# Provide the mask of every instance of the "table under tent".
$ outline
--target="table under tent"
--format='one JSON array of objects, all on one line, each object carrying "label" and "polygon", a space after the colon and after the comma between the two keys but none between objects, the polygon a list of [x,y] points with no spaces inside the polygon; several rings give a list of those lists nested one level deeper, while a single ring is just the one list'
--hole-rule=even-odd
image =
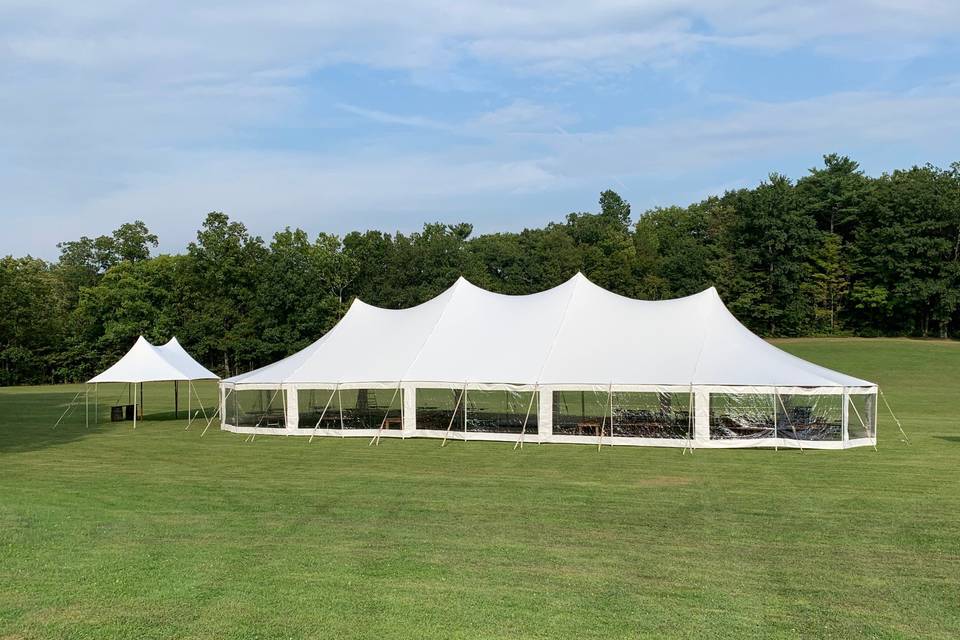
[{"label": "table under tent", "polygon": [[340,322],[312,345],[274,364],[220,381],[221,429],[242,433],[323,436],[426,437],[447,439],[552,442],[715,448],[756,446],[837,449],[876,444],[877,384],[798,359],[753,334],[729,312],[714,288],[682,298],[659,301],[641,301],[613,294],[578,274],[562,285],[536,294],[512,296],[485,291],[462,278],[440,295],[415,307],[399,310],[381,309],[356,299]]},{"label": "table under tent", "polygon": [[[99,422],[100,386],[106,384],[122,384],[126,386],[111,404],[111,421],[132,420],[135,429],[138,419],[143,419],[143,383],[173,383],[174,417],[178,417],[180,383],[186,382],[188,429],[200,414],[209,421],[206,410],[194,384],[197,380],[219,380],[218,376],[201,365],[186,352],[175,337],[162,346],[154,346],[141,335],[128,352],[109,368],[87,381],[84,390],[77,395],[62,416],[61,420],[77,404],[81,393],[83,397],[86,424],[89,425],[91,399],[90,388],[93,387],[94,421]],[[125,395],[128,401],[124,404],[117,404]],[[195,411],[192,403],[195,399],[198,407]]]}]

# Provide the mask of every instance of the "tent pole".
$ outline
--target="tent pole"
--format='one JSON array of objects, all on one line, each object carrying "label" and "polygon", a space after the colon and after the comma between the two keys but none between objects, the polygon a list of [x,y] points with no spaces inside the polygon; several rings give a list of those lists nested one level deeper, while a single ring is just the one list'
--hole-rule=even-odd
[{"label": "tent pole", "polygon": [[[273,403],[277,396],[282,390],[282,382],[268,402],[267,406],[264,411],[260,418],[256,424],[253,428],[255,429],[259,427]],[[255,431],[247,438],[250,442],[254,441],[256,433]],[[285,415],[285,407],[284,409],[284,417]]]},{"label": "tent pole", "polygon": [[798,436],[794,425],[792,420],[790,420],[788,413],[780,395],[778,391],[777,387],[774,387],[774,393],[776,398],[779,402],[784,411],[787,421],[790,426],[794,436],[802,453],[804,452],[801,441]]},{"label": "tent pole", "polygon": [[[281,387],[281,398],[283,415],[284,423],[284,431],[287,431],[288,420],[287,409],[287,398],[288,400],[287,391],[285,388]],[[284,435],[289,435],[289,432]]]},{"label": "tent pole", "polygon": [[[134,410],[133,415],[133,429],[136,430],[137,408],[137,404],[136,389],[134,388],[133,399],[133,406]],[[133,386],[136,387],[136,383],[135,382]],[[141,387],[142,389],[142,382]]]},{"label": "tent pole", "polygon": [[[455,405],[441,446],[445,447],[448,438],[459,407],[461,402],[464,398],[466,391],[466,384],[461,392]],[[466,410],[464,410],[464,419],[466,423]],[[465,403],[463,407],[466,407]],[[466,424],[464,428],[466,429]]]},{"label": "tent pole", "polygon": [[68,404],[67,407],[53,426],[52,428],[54,429],[60,424],[63,419],[67,414],[73,407],[75,402],[79,396],[83,392],[79,391]]},{"label": "tent pole", "polygon": [[95,383],[95,425],[99,425],[99,392],[98,383]]},{"label": "tent pole", "polygon": [[329,407],[332,402],[334,395],[338,393],[339,383],[337,383],[336,387],[332,390],[325,406],[321,413],[321,414],[308,441],[308,444],[311,443]]},{"label": "tent pole", "polygon": [[779,451],[778,450],[778,446],[777,437],[778,432],[777,428],[778,428],[777,412],[778,414],[776,400],[775,398],[773,404],[774,414],[774,420],[773,424],[774,428],[774,436],[775,452]]},{"label": "tent pole", "polygon": [[[394,401],[396,398],[400,390],[401,380],[396,388],[389,404],[377,433],[371,440],[368,446],[372,445],[375,441],[378,447],[379,446],[381,434],[384,428]],[[402,411],[402,399],[401,401],[401,413]]]},{"label": "tent pole", "polygon": [[192,381],[188,380],[188,423],[185,430],[188,430],[192,423],[193,416],[192,413],[192,396],[190,392],[191,386],[191,382]]},{"label": "tent pole", "polygon": [[695,419],[695,415],[694,386],[692,381],[689,388],[688,415],[688,433],[687,444],[684,448],[682,454],[685,454],[689,447],[691,454],[693,454],[693,443]]},{"label": "tent pole", "polygon": [[[862,427],[869,432],[867,428],[865,423],[859,413],[854,403],[853,404],[851,399],[847,395],[847,401],[849,404],[849,406],[853,408],[860,422]],[[877,450],[876,445],[874,445],[875,452]]]},{"label": "tent pole", "polygon": [[86,383],[84,388],[85,404],[85,428],[89,429],[89,387]]},{"label": "tent pole", "polygon": [[340,424],[341,438],[345,437],[344,436],[344,421],[343,416],[342,397],[340,391],[339,384],[338,382],[337,391],[338,403]]},{"label": "tent pole", "polygon": [[[885,395],[879,387],[877,387],[878,393],[883,401],[891,416],[894,420],[897,425],[907,444],[912,444],[904,431],[900,422],[893,412],[892,409],[886,399]],[[876,438],[876,433],[874,433],[874,437]]]},{"label": "tent pole", "polygon": [[514,447],[515,451],[518,445],[522,451],[523,445],[523,441],[529,417],[534,400],[537,396],[538,385],[535,385],[531,398],[522,427],[520,436]]},{"label": "tent pole", "polygon": [[174,410],[175,416],[175,420],[178,419],[178,381],[174,380],[174,388],[175,412]]},{"label": "tent pole", "polygon": [[405,410],[404,393],[401,387],[400,401],[401,421],[401,439],[405,439]]},{"label": "tent pole", "polygon": [[221,410],[219,406],[216,411],[210,418],[201,434],[201,438],[205,434],[210,425],[216,418],[220,414]]},{"label": "tent pole", "polygon": [[205,407],[203,403],[202,398],[200,397],[195,385],[192,385],[191,381],[191,386],[193,393],[194,397],[196,397],[198,401],[198,405],[200,406],[200,410],[205,419],[208,417],[205,411]]},{"label": "tent pole", "polygon": [[227,399],[233,391],[232,387],[227,390],[227,393],[223,395],[223,404],[218,403],[217,411],[207,421],[207,423],[201,435],[203,437],[218,414],[221,414],[222,407],[226,405]]},{"label": "tent pole", "polygon": [[465,442],[468,428],[468,405],[466,400],[465,395],[467,391],[467,384],[465,381],[463,392],[463,414],[464,418],[463,437]]},{"label": "tent pole", "polygon": [[[603,432],[606,425],[607,411],[607,407],[605,407],[605,411],[599,431],[598,442],[598,452],[601,452]],[[611,435],[612,433],[612,381],[608,386],[608,406],[610,411],[611,427]],[[611,447],[612,445],[612,437],[611,439]]]}]

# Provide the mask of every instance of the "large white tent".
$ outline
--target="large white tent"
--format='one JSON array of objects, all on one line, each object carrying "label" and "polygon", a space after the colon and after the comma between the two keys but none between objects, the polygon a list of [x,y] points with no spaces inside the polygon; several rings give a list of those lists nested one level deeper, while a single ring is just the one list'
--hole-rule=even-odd
[{"label": "large white tent", "polygon": [[578,274],[564,284],[534,295],[512,296],[485,291],[462,278],[436,298],[406,310],[381,309],[356,300],[338,324],[315,343],[280,362],[221,381],[221,428],[239,432],[350,436],[419,436],[467,439],[711,447],[768,446],[834,448],[876,444],[876,384],[801,360],[771,345],[745,328],[727,309],[713,288],[687,297],[663,301],[634,300],[611,293]]},{"label": "large white tent", "polygon": [[[87,382],[97,390],[100,383],[125,383],[133,386],[133,419],[135,428],[137,416],[137,387],[147,382],[187,382],[188,404],[188,428],[193,418],[191,405],[193,397],[197,397],[201,411],[206,415],[205,409],[192,383],[196,380],[219,380],[218,376],[202,366],[188,354],[174,337],[162,346],[154,346],[141,335],[128,352],[110,367]],[[95,415],[98,416],[99,395],[97,395]]]}]

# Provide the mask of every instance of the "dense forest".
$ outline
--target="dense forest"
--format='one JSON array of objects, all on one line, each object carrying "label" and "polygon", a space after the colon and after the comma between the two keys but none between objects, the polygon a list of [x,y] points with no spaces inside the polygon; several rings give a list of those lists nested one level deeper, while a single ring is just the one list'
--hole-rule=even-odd
[{"label": "dense forest", "polygon": [[108,236],[63,241],[57,262],[9,255],[0,261],[0,385],[82,380],[124,352],[140,333],[157,342],[174,335],[203,363],[226,376],[288,355],[315,340],[334,325],[355,297],[378,306],[397,308],[418,304],[446,289],[460,274],[479,286],[509,294],[533,293],[560,284],[579,270],[599,285],[632,298],[660,299],[684,296],[715,285],[734,315],[762,336],[835,335],[898,335],[948,338],[960,327],[960,162],[947,169],[926,165],[870,178],[850,158],[833,155],[796,182],[774,173],[754,188],[736,190],[684,207],[657,208],[633,217],[629,203],[612,190],[601,193],[598,213],[573,213],[543,228],[473,236],[471,224],[427,224],[416,233],[352,232],[341,237],[323,232],[313,239],[300,229],[283,229],[266,242],[223,213],[210,212],[184,254],[150,255],[159,242],[142,221],[125,224]]}]

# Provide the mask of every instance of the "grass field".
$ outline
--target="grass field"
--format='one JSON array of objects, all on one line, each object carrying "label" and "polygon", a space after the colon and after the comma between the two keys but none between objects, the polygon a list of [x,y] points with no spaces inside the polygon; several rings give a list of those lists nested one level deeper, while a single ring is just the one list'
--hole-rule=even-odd
[{"label": "grass field", "polygon": [[368,447],[366,439],[246,438],[212,429],[202,440],[199,426],[184,432],[184,421],[150,420],[151,408],[169,410],[171,385],[146,385],[148,420],[132,431],[129,422],[84,428],[81,411],[55,431],[49,428],[79,387],[0,388],[0,638],[587,638],[614,637],[720,638],[957,638],[960,629],[960,343],[883,340],[785,340],[781,346],[803,357],[880,383],[912,440],[905,445],[885,409],[880,412],[879,447],[844,451],[698,450],[693,456],[676,449],[547,445],[515,451],[507,443],[455,442],[442,450],[437,440],[384,440],[380,447]]}]

